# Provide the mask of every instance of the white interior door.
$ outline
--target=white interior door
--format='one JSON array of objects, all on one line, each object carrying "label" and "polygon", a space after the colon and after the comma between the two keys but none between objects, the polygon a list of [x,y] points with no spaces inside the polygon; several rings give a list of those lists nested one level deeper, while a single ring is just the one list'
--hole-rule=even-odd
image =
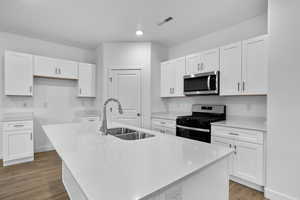
[{"label": "white interior door", "polygon": [[115,98],[119,100],[122,106],[123,110],[123,114],[121,116],[118,112],[118,106],[114,103],[110,104],[108,113],[110,113],[110,119],[114,121],[139,127],[141,126],[141,79],[140,70],[132,70],[128,69],[124,70],[116,70],[112,69],[110,72],[110,78],[109,76],[110,82],[109,97]]}]

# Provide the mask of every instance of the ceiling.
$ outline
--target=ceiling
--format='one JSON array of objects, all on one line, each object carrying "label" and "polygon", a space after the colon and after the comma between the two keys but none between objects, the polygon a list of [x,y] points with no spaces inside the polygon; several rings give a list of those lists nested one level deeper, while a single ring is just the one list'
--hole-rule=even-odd
[{"label": "ceiling", "polygon": [[[267,12],[267,0],[0,0],[0,31],[9,32],[56,42],[87,48],[94,48],[102,42],[121,41],[154,41],[169,46],[193,39],[238,23],[256,16]],[[173,16],[174,20],[160,27],[155,24],[169,16]],[[134,34],[139,23],[144,32],[144,36],[139,38]]]}]

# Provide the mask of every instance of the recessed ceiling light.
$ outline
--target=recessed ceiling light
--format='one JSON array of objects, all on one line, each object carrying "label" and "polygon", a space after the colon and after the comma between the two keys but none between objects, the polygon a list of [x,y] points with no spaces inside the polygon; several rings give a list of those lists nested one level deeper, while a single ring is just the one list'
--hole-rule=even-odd
[{"label": "recessed ceiling light", "polygon": [[142,36],[143,35],[143,31],[141,30],[137,30],[136,33],[137,36]]}]

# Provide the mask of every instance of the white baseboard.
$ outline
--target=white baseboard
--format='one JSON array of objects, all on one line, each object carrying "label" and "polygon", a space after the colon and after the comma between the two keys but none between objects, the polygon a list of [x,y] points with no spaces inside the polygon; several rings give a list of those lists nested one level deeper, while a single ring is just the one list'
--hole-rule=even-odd
[{"label": "white baseboard", "polygon": [[258,191],[264,192],[264,187],[260,185],[258,185],[254,183],[252,183],[248,181],[243,180],[237,177],[231,175],[230,177],[230,181],[231,180],[238,183],[242,185],[244,185],[250,188],[254,189]]},{"label": "white baseboard", "polygon": [[272,190],[268,188],[265,188],[265,194],[264,192],[265,198],[272,200],[297,200],[297,198],[289,196],[285,194]]},{"label": "white baseboard", "polygon": [[52,146],[43,146],[35,148],[35,153],[42,152],[52,151],[55,150]]}]

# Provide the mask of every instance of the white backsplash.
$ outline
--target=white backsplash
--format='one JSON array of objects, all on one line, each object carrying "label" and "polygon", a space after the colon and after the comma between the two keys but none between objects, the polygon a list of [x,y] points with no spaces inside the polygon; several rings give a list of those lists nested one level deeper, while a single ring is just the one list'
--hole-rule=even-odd
[{"label": "white backsplash", "polygon": [[232,96],[228,97],[212,96],[195,96],[193,97],[187,97],[173,98],[163,99],[166,105],[169,112],[190,112],[193,104],[219,104],[226,105],[227,109],[227,116],[234,116],[257,117],[266,117],[266,104],[267,96]]}]

